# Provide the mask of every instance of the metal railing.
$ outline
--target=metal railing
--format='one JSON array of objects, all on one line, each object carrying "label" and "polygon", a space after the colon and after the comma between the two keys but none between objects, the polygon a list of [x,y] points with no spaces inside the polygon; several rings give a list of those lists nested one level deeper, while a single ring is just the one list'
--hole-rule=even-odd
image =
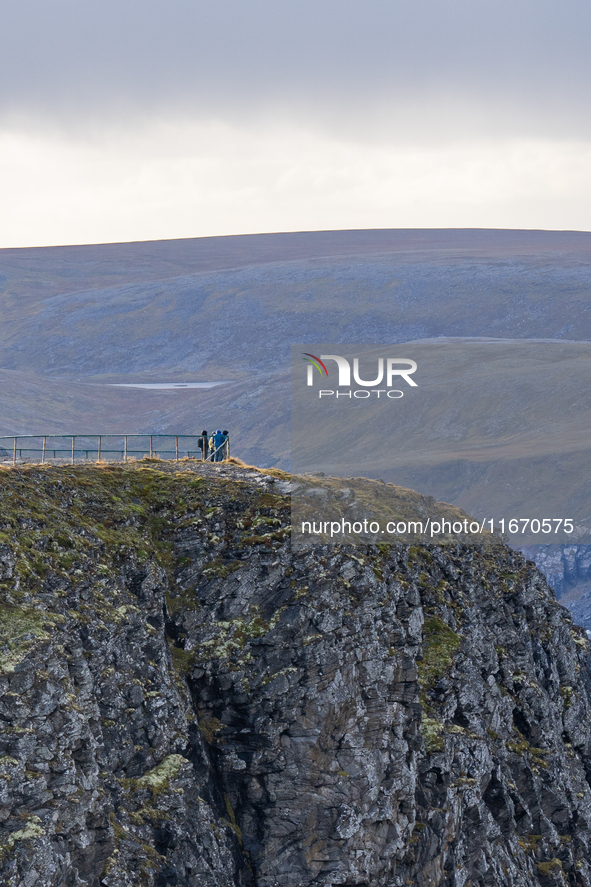
[{"label": "metal railing", "polygon": [[230,457],[230,443],[229,436],[216,448],[210,448],[208,436],[206,447],[201,447],[202,435],[130,434],[110,434],[94,435],[82,434],[78,435],[24,435],[0,437],[0,460],[12,460],[12,464],[16,464],[17,460],[44,462],[68,459],[73,465],[77,458],[84,461],[92,460],[99,461],[126,461],[137,458],[154,457],[178,460],[182,458],[196,458],[205,461],[221,461]]}]

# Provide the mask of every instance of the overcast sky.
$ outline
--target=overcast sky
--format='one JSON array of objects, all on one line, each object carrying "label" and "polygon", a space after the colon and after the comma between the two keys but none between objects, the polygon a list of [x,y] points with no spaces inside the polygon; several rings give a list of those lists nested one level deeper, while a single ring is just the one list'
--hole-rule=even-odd
[{"label": "overcast sky", "polygon": [[586,0],[503,0],[492,3],[479,0],[249,0],[127,0],[92,2],[65,0],[0,0],[0,246],[24,246],[310,229],[374,227],[511,227],[591,229],[590,3]]}]

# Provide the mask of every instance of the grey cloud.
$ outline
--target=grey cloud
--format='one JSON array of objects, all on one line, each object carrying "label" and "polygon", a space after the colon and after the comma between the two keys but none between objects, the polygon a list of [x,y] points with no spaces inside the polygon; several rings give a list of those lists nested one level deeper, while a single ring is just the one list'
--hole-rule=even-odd
[{"label": "grey cloud", "polygon": [[284,113],[301,113],[361,121],[365,113],[426,102],[434,110],[455,104],[478,110],[484,120],[489,113],[509,116],[518,128],[520,120],[555,131],[558,124],[567,136],[585,130],[591,78],[588,45],[591,8],[586,0],[501,0],[495,4],[481,0],[271,0],[105,0],[90,2],[22,0],[0,5],[0,113],[41,115],[58,120],[161,113],[236,115],[279,109]]}]

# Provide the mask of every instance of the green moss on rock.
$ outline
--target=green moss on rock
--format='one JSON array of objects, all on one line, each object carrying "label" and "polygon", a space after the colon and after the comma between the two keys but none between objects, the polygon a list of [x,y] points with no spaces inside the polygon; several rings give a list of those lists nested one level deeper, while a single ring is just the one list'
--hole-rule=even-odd
[{"label": "green moss on rock", "polygon": [[460,647],[461,637],[448,626],[440,617],[433,616],[426,619],[423,629],[423,658],[418,664],[419,681],[423,690],[427,690],[433,687],[437,682],[451,667],[454,655]]},{"label": "green moss on rock", "polygon": [[435,719],[429,717],[423,714],[420,726],[424,741],[425,749],[428,753],[432,753],[443,750],[445,745],[444,736],[444,727],[443,723]]},{"label": "green moss on rock", "polygon": [[12,671],[16,665],[27,653],[36,642],[42,639],[46,639],[50,636],[43,626],[48,620],[47,614],[31,609],[7,605],[0,605],[0,670],[7,671]]}]

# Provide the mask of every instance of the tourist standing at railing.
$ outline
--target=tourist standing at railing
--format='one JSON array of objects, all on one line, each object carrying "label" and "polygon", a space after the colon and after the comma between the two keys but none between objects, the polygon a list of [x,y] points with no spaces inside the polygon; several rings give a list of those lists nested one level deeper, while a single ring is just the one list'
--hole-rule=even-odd
[{"label": "tourist standing at railing", "polygon": [[226,437],[221,430],[217,429],[210,439],[210,448],[212,452],[211,460],[216,462],[224,459],[224,455]]},{"label": "tourist standing at railing", "polygon": [[209,453],[209,442],[208,433],[205,429],[201,433],[201,437],[198,438],[198,442],[197,446],[202,452],[202,459],[207,460]]},{"label": "tourist standing at railing", "polygon": [[223,458],[228,460],[229,456],[229,434],[228,430],[223,430],[223,434],[225,438],[223,449]]}]

